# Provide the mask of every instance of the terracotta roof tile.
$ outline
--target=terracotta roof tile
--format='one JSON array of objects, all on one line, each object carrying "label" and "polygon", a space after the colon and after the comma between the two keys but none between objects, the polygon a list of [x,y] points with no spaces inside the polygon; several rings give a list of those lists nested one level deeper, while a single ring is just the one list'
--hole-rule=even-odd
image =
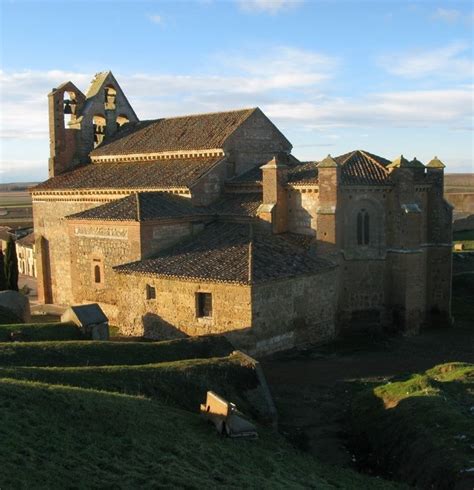
[{"label": "terracotta roof tile", "polygon": [[343,184],[356,185],[379,185],[387,183],[388,171],[384,169],[390,162],[390,161],[365,151],[357,150],[334,158],[341,167],[341,180]]},{"label": "terracotta roof tile", "polygon": [[35,243],[35,236],[34,232],[32,232],[22,238],[19,239],[15,242],[18,244],[24,246],[32,247]]},{"label": "terracotta roof tile", "polygon": [[91,157],[111,155],[125,155],[145,153],[154,153],[170,151],[196,150],[221,148],[226,140],[256,109],[252,108],[241,110],[193,115],[129,123],[113,137],[91,152]]},{"label": "terracotta roof tile", "polygon": [[31,191],[74,189],[155,189],[174,187],[189,187],[201,176],[223,158],[223,156],[208,158],[182,159],[174,159],[142,162],[124,163],[110,163],[88,164],[66,173],[52,178],[32,188]]},{"label": "terracotta roof tile", "polygon": [[[300,162],[295,160],[288,164],[288,182],[293,183],[313,183],[317,182],[317,162]],[[234,178],[229,184],[239,184],[262,183],[262,172],[261,168],[264,164],[253,168],[245,173]]]},{"label": "terracotta roof tile", "polygon": [[160,192],[143,192],[139,193],[134,193],[124,198],[115,200],[110,202],[85,211],[67,216],[68,219],[85,220],[116,221],[141,221],[198,216],[213,214],[212,210],[201,207],[196,207],[192,205],[191,199],[181,196]]},{"label": "terracotta roof tile", "polygon": [[217,223],[209,225],[197,236],[161,253],[157,257],[115,267],[116,272],[214,282],[224,282],[246,284],[257,283],[315,273],[332,266],[327,260],[313,257],[302,248],[294,245],[280,236],[271,234],[245,224]]},{"label": "terracotta roof tile", "polygon": [[256,217],[259,206],[262,204],[262,193],[255,193],[229,193],[225,194],[216,202],[212,206],[216,214],[222,216],[241,216]]}]

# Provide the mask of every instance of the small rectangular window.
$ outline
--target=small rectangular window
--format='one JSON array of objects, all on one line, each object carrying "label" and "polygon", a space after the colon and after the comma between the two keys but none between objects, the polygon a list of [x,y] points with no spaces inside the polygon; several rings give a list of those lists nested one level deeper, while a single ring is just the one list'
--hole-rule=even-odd
[{"label": "small rectangular window", "polygon": [[197,293],[197,317],[199,318],[208,317],[212,317],[212,293]]},{"label": "small rectangular window", "polygon": [[156,290],[154,286],[148,285],[146,287],[146,298],[147,300],[151,300],[156,299]]}]

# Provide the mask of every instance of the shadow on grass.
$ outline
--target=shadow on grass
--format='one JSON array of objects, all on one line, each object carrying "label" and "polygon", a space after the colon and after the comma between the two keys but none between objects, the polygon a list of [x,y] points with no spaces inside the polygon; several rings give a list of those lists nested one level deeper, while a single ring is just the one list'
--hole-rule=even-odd
[{"label": "shadow on grass", "polygon": [[404,482],[417,487],[439,490],[457,489],[461,490],[474,488],[474,474],[470,471],[472,454],[471,445],[474,441],[474,433],[471,417],[465,407],[474,402],[467,386],[472,383],[460,381],[438,382],[430,377],[426,395],[401,391],[410,386],[403,382],[418,381],[418,378],[397,377],[402,383],[398,387],[394,378],[390,384],[384,385],[387,389],[386,396],[381,396],[374,383],[367,389],[363,389],[356,383],[352,390],[360,392],[354,397],[350,417],[350,445],[357,456],[359,470],[371,474],[375,474]]}]

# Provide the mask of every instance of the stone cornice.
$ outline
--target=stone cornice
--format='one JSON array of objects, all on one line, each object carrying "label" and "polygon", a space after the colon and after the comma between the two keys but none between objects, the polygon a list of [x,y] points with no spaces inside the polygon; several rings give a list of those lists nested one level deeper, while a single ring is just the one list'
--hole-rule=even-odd
[{"label": "stone cornice", "polygon": [[224,150],[221,148],[210,148],[212,149],[192,150],[170,151],[151,153],[144,153],[130,154],[91,156],[92,163],[102,163],[107,162],[111,163],[130,162],[138,162],[162,160],[173,159],[207,158],[212,157],[225,156]]},{"label": "stone cornice", "polygon": [[118,189],[88,189],[66,190],[52,190],[32,191],[32,198],[33,202],[38,202],[47,200],[56,201],[68,201],[89,200],[106,201],[108,200],[106,196],[114,196],[111,198],[116,198],[125,197],[136,192],[163,192],[187,196],[191,197],[191,190],[187,187],[174,187],[158,188],[140,188]]}]

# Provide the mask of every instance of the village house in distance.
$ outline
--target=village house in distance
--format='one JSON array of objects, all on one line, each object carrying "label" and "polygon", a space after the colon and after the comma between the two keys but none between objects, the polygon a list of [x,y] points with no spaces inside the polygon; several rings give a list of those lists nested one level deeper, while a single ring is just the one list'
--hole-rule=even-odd
[{"label": "village house in distance", "polygon": [[49,93],[50,140],[49,179],[32,189],[39,297],[44,302],[65,305],[97,302],[124,334],[166,339],[180,335],[225,334],[237,346],[251,352],[266,352],[333,338],[345,330],[381,326],[410,333],[434,322],[450,323],[452,207],[443,199],[444,164],[436,157],[427,164],[401,156],[392,161],[360,150],[314,162],[299,162],[291,153],[292,145],[259,108],[140,121],[111,72],[97,73],[85,95],[70,81]]}]

